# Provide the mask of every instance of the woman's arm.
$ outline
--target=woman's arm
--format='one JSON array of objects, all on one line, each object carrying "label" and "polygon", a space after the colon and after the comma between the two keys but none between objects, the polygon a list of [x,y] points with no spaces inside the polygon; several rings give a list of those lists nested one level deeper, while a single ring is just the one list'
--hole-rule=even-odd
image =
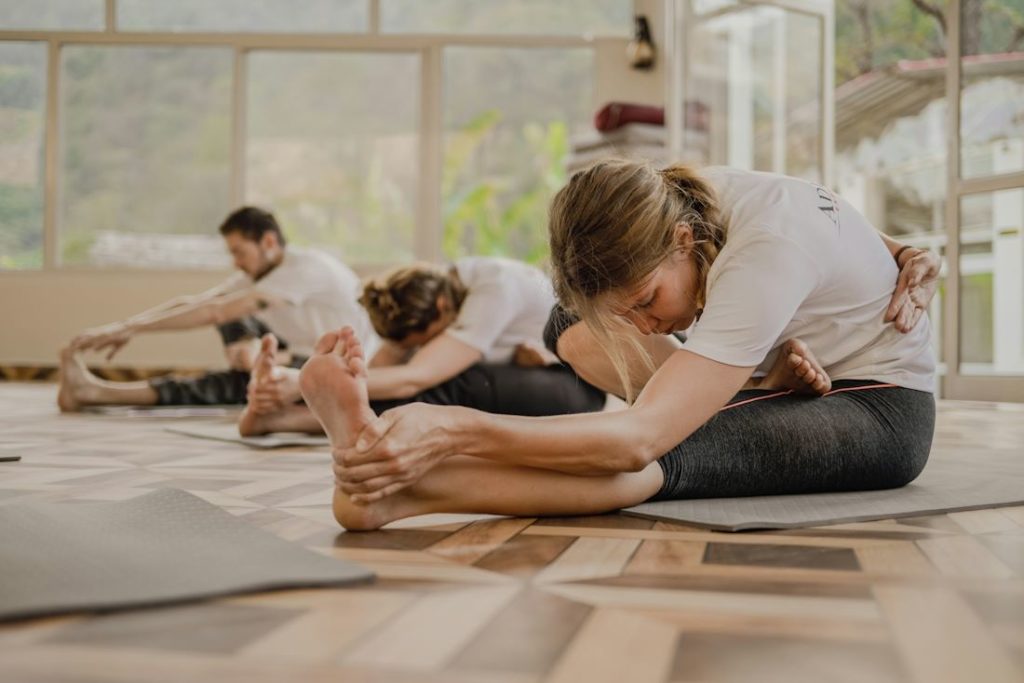
[{"label": "woman's arm", "polygon": [[483,354],[478,350],[448,335],[442,333],[431,340],[417,351],[407,363],[388,367],[375,367],[370,371],[367,383],[370,400],[402,399],[409,398],[423,391],[454,377],[481,360]]},{"label": "woman's arm", "polygon": [[418,405],[405,406],[385,413],[362,432],[355,448],[341,454],[343,466],[339,475],[342,490],[354,496],[356,502],[371,502],[402,489],[448,455],[466,454],[510,464],[548,469],[579,475],[596,475],[639,470],[667,452],[699,428],[732,398],[752,373],[753,367],[728,366],[684,350],[679,350],[662,365],[630,408],[622,411],[537,418],[494,415],[468,409]]},{"label": "woman's arm", "polygon": [[367,365],[368,368],[377,368],[394,366],[404,364],[409,358],[412,353],[412,351],[403,348],[389,341],[384,341],[380,348],[374,355]]}]

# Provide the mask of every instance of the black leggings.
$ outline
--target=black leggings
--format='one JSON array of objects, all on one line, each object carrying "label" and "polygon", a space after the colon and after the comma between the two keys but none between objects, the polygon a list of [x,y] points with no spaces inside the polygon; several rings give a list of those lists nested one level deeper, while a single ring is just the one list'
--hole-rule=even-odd
[{"label": "black leggings", "polygon": [[[933,394],[869,380],[838,380],[826,396],[816,397],[769,389],[741,391],[709,421],[658,460],[664,475],[663,487],[651,500],[788,494],[893,488],[907,484],[921,472],[928,458],[934,430],[935,406]],[[555,353],[559,336],[580,319],[558,306],[552,310],[545,332],[545,344]]]},{"label": "black leggings", "polygon": [[580,379],[565,365],[529,368],[508,364],[476,364],[450,380],[408,399],[370,401],[371,408],[378,414],[397,406],[415,402],[421,402],[439,405],[459,405],[490,413],[523,416],[544,416],[599,411],[604,407],[606,396],[603,392]]},{"label": "black leggings", "polygon": [[[459,405],[492,413],[527,416],[539,416],[598,411],[603,408],[605,401],[604,393],[580,379],[567,366],[559,365],[537,368],[525,368],[510,364],[477,364],[449,380],[408,399],[381,401],[371,401],[371,406],[377,414],[393,407],[413,402],[423,402],[438,405]],[[245,403],[249,375],[247,371],[230,370],[219,372],[210,372],[194,378],[161,377],[150,380],[150,386],[157,392],[157,405],[232,405]],[[246,337],[242,335],[229,340],[222,328],[221,332],[226,344]],[[301,367],[306,358],[295,358],[290,367]]]},{"label": "black leggings", "polygon": [[697,431],[658,460],[664,475],[663,487],[651,500],[790,494],[896,488],[911,482],[921,472],[928,458],[934,430],[935,408],[933,394],[867,380],[838,380],[824,397],[799,395],[788,391],[760,390],[742,391]]},{"label": "black leggings", "polygon": [[[250,373],[242,370],[228,370],[203,373],[197,377],[181,378],[172,375],[153,378],[148,382],[157,394],[156,405],[238,405],[245,404]],[[225,346],[247,339],[258,339],[272,330],[255,317],[246,317],[218,325],[217,329]],[[299,368],[305,361],[306,357],[296,356],[291,360],[290,367]],[[278,336],[279,350],[287,350],[287,342]]]}]

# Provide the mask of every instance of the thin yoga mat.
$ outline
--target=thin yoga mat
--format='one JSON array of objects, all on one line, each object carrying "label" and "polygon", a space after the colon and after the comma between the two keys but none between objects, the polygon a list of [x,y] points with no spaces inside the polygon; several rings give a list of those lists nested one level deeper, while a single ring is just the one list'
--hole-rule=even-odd
[{"label": "thin yoga mat", "polygon": [[189,493],[175,489],[160,489],[131,500],[108,503],[32,503],[4,505],[0,519],[0,621],[84,611],[102,611],[160,605],[227,595],[286,588],[334,586],[372,580],[373,573],[352,563],[321,555],[274,536]]},{"label": "thin yoga mat", "polygon": [[943,513],[1024,503],[1024,451],[959,449],[955,451],[934,451],[921,475],[912,483],[902,488],[876,491],[666,501],[643,504],[622,510],[628,514],[689,524],[725,531],[793,528]]},{"label": "thin yoga mat", "polygon": [[237,415],[245,407],[241,405],[199,405],[135,406],[112,405],[108,406],[86,406],[81,409],[83,413],[94,414],[117,417],[168,418],[197,417],[223,417]]},{"label": "thin yoga mat", "polygon": [[325,436],[316,436],[302,433],[286,432],[280,432],[262,436],[246,437],[239,436],[237,424],[206,424],[166,427],[166,431],[196,438],[236,443],[259,449],[271,449],[275,448],[304,446],[309,447],[329,447],[329,439]]}]

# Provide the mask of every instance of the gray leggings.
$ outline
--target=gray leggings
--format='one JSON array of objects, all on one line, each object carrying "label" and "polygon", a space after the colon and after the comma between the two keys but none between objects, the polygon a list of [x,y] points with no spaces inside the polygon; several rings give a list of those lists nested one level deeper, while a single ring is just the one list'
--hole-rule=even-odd
[{"label": "gray leggings", "polygon": [[824,397],[809,397],[786,391],[760,390],[741,391],[729,404],[693,434],[658,460],[665,476],[662,488],[651,500],[790,494],[895,488],[909,483],[923,470],[929,454],[934,430],[935,404],[932,394],[868,380],[842,380],[834,382],[832,390]]}]

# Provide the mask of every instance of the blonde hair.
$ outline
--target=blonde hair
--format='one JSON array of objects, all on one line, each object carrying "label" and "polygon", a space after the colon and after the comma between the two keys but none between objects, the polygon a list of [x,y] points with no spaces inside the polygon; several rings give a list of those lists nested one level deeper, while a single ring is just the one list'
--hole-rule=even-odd
[{"label": "blonde hair", "polygon": [[449,302],[454,311],[458,311],[469,292],[454,270],[447,270],[428,263],[417,263],[398,267],[366,280],[359,301],[367,311],[373,327],[382,338],[400,342],[410,334],[423,331],[441,316],[437,301],[442,297]]},{"label": "blonde hair", "polygon": [[698,289],[694,296],[699,309],[705,304],[707,272],[726,241],[726,230],[714,189],[691,168],[679,164],[657,171],[649,163],[626,160],[606,160],[575,174],[552,200],[549,228],[553,279],[557,295],[563,306],[581,316],[610,356],[630,401],[634,398],[623,341],[627,341],[652,370],[651,360],[632,336],[615,333],[624,329],[625,322],[610,312],[607,299],[639,287],[678,246],[675,227],[682,222],[691,228],[694,240],[691,253],[697,270]]}]

